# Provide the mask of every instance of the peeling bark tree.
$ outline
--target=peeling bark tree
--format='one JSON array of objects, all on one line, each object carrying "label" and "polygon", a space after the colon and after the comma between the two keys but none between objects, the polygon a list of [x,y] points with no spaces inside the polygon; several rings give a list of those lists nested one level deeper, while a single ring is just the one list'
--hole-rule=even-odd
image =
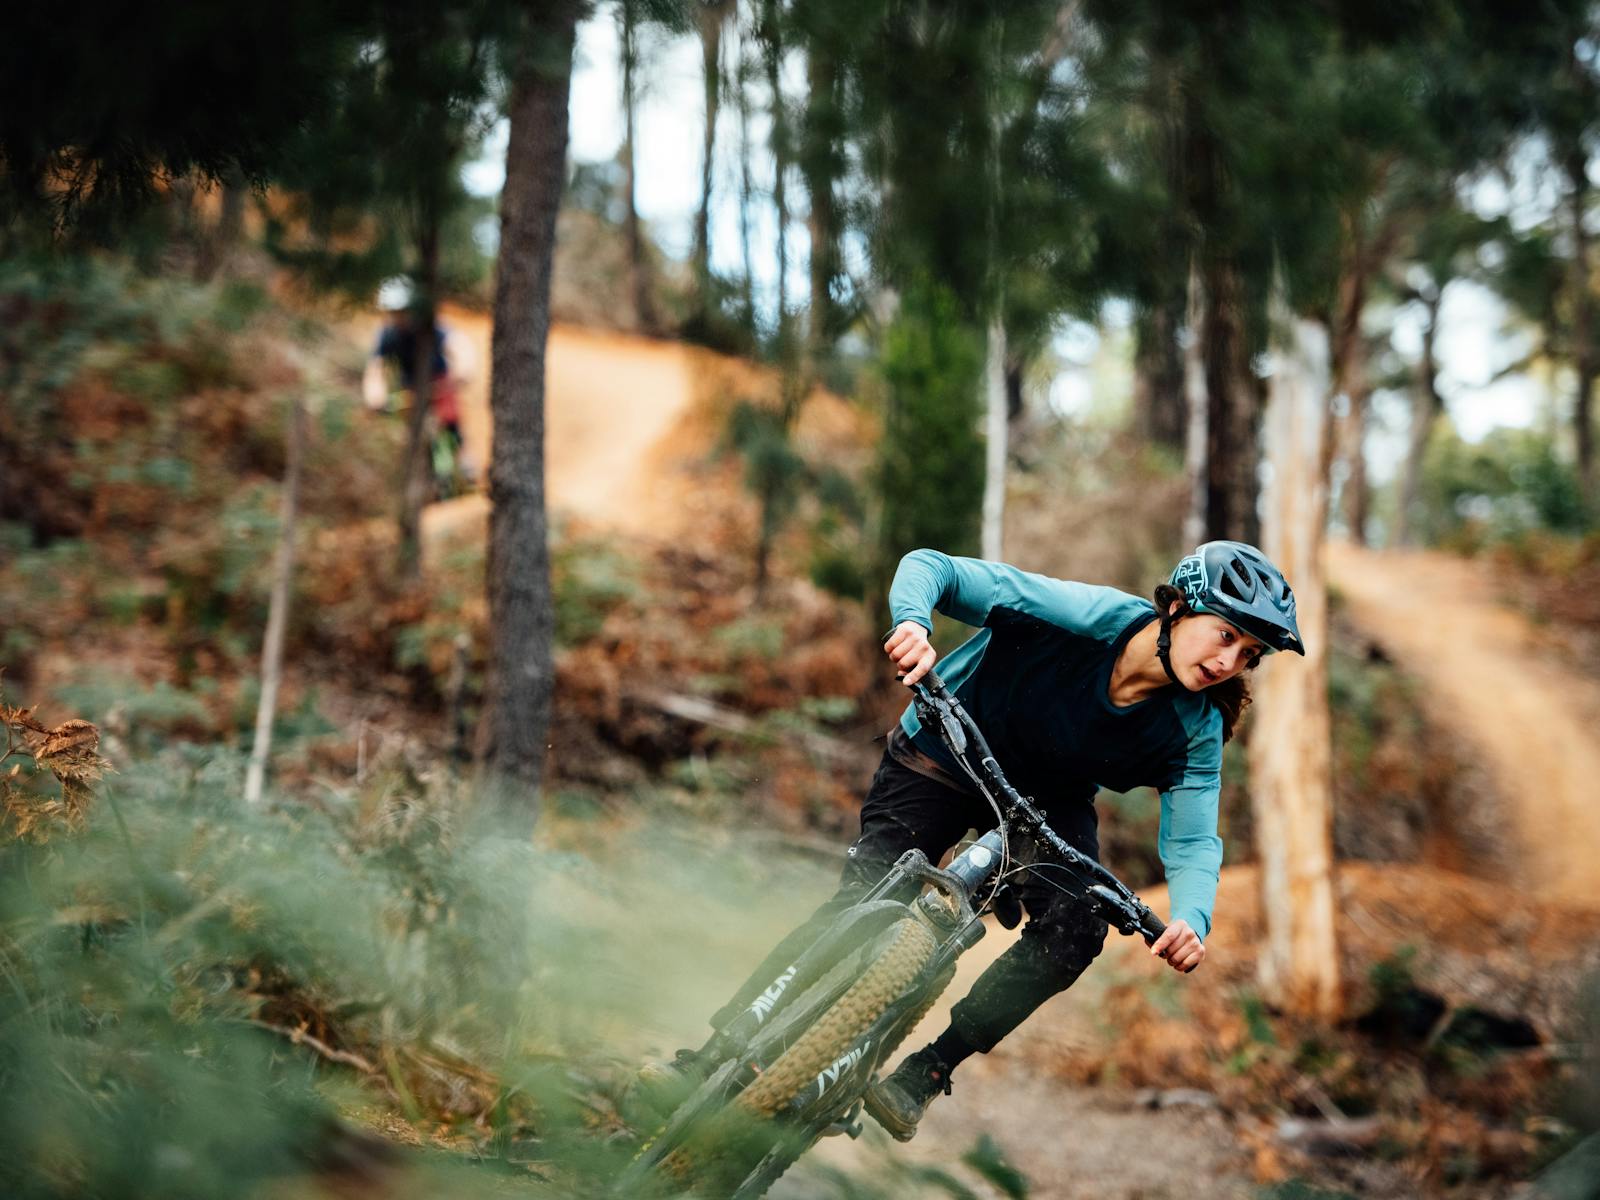
[{"label": "peeling bark tree", "polygon": [[528,38],[514,66],[505,184],[501,198],[501,235],[496,275],[490,403],[495,432],[489,474],[491,507],[486,585],[489,614],[488,682],[478,744],[484,798],[511,828],[530,832],[537,819],[537,791],[543,775],[553,678],[552,640],[554,623],[547,538],[543,464],[545,358],[550,319],[550,289],[556,222],[564,180],[571,67],[578,5],[529,3]]},{"label": "peeling bark tree", "polygon": [[1299,324],[1294,347],[1279,357],[1266,424],[1267,451],[1273,470],[1264,505],[1263,548],[1291,581],[1297,600],[1297,618],[1307,651],[1303,661],[1292,655],[1276,655],[1258,671],[1250,752],[1250,783],[1256,824],[1262,907],[1266,934],[1259,955],[1260,985],[1268,1003],[1285,1011],[1332,1020],[1339,1015],[1340,997],[1333,886],[1330,720],[1327,699],[1327,612],[1324,559],[1328,456],[1326,343],[1318,326]]}]

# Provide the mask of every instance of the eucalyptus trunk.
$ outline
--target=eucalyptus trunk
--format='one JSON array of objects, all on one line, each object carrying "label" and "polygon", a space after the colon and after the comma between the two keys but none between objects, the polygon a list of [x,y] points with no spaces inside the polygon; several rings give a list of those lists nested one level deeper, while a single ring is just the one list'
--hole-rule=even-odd
[{"label": "eucalyptus trunk", "polygon": [[809,200],[808,228],[810,235],[810,303],[809,350],[813,360],[819,356],[833,333],[832,283],[837,273],[837,221],[833,191],[835,178],[833,141],[837,119],[838,69],[830,48],[815,38],[808,52],[809,93],[802,164]]},{"label": "eucalyptus trunk", "polygon": [[1254,809],[1261,904],[1265,929],[1258,948],[1258,981],[1267,1004],[1298,1016],[1330,1021],[1339,1018],[1341,998],[1333,873],[1331,730],[1327,680],[1328,646],[1324,532],[1327,510],[1327,348],[1319,327],[1297,321],[1294,344],[1281,354],[1273,378],[1265,435],[1273,479],[1264,497],[1263,549],[1294,583],[1298,621],[1307,654],[1277,654],[1261,667],[1254,689],[1249,780]]}]

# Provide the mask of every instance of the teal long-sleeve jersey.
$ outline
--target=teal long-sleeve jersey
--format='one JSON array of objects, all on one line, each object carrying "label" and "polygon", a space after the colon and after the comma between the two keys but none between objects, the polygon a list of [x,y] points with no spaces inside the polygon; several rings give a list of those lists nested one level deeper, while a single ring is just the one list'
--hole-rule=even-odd
[{"label": "teal long-sleeve jersey", "polygon": [[[938,664],[938,672],[982,728],[1004,770],[1018,790],[1047,804],[1076,799],[1089,803],[1100,786],[1122,791],[1153,785],[1161,792],[1158,850],[1168,881],[1171,919],[1185,919],[1203,940],[1209,933],[1223,849],[1217,830],[1223,736],[1220,714],[1205,696],[1173,684],[1130,706],[1113,706],[1108,691],[1112,668],[1128,640],[1156,616],[1152,603],[1113,588],[1055,579],[1001,564],[919,549],[902,558],[888,597],[894,624],[910,620],[930,629],[934,610],[981,629]],[[908,707],[900,722],[917,747],[957,775],[959,771],[938,736],[921,728],[913,707]]]}]

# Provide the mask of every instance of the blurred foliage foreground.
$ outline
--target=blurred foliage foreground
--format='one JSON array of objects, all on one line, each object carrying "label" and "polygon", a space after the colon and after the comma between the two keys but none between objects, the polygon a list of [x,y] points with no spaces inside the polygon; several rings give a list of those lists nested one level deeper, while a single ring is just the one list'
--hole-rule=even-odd
[{"label": "blurred foliage foreground", "polygon": [[[682,1025],[671,981],[645,995],[639,979],[669,974],[667,956],[682,952],[688,896],[714,922],[729,904],[749,908],[755,880],[730,867],[723,896],[708,894],[706,862],[658,852],[645,880],[584,870],[587,860],[535,848],[455,819],[449,806],[422,807],[384,780],[349,810],[249,811],[237,804],[238,756],[222,755],[187,773],[169,760],[130,769],[93,797],[87,787],[102,769],[94,726],[78,721],[46,730],[26,712],[4,709],[8,741],[0,863],[0,1190],[7,1197],[220,1197],[317,1192],[317,1182],[381,1176],[385,1194],[582,1194],[627,1152],[612,1084],[629,1076],[596,1048],[636,1043],[650,1016]],[[472,1151],[400,1159],[394,1140]],[[383,1129],[383,1139],[340,1118],[341,1112]],[[677,1003],[703,1007],[698,993]]]}]

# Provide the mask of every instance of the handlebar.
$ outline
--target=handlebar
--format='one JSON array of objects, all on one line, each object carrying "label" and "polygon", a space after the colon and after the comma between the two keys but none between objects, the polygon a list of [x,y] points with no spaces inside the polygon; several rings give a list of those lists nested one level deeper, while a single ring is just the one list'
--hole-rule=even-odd
[{"label": "handlebar", "polygon": [[1008,825],[1018,827],[1055,853],[1060,867],[1072,875],[1082,891],[1070,893],[1126,936],[1138,931],[1149,944],[1164,932],[1166,924],[1105,866],[1066,843],[1049,825],[1040,810],[1008,782],[980,728],[941,679],[931,671],[911,687],[915,707],[923,724],[937,729],[951,753],[963,762],[981,788],[992,792]]}]

